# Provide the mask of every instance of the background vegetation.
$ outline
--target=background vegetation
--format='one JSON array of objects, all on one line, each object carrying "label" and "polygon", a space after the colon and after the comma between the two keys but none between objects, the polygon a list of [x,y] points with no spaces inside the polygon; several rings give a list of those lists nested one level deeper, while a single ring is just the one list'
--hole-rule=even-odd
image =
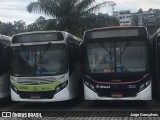
[{"label": "background vegetation", "polygon": [[[35,21],[32,24],[26,25],[25,21],[20,20],[12,23],[5,23],[0,21],[0,34],[8,35],[11,36],[14,34],[22,32],[34,31],[49,30],[61,30],[67,31],[77,36],[82,37],[84,31],[90,29],[107,26],[117,26],[119,25],[119,21],[115,18],[106,14],[98,13],[100,14],[95,14],[95,12],[99,10],[102,7],[106,7],[107,2],[97,3],[99,4],[94,4],[96,0],[39,0],[36,2],[32,2],[27,6],[26,10],[32,14],[34,12],[38,12],[43,14],[48,15],[53,17],[53,19],[47,19],[41,16]],[[158,29],[160,26],[160,10],[158,9],[153,9],[151,8],[147,11],[152,11],[156,19],[156,23],[155,23]],[[138,19],[136,15],[133,18],[136,25],[138,23]],[[144,11],[141,9],[136,13],[141,13]],[[147,23],[147,20],[143,22]]]}]

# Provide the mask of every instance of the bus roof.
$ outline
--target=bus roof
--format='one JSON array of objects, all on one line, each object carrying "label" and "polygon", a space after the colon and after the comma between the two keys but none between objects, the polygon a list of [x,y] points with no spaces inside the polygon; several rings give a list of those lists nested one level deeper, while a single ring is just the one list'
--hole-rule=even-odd
[{"label": "bus roof", "polygon": [[46,31],[37,31],[29,32],[19,33],[12,36],[23,35],[35,34],[40,33],[46,33],[59,32],[66,33],[74,37],[74,39],[79,40],[77,41],[81,41],[83,40],[65,31],[59,31],[53,30],[50,30]]},{"label": "bus roof", "polygon": [[[70,36],[75,40],[79,42],[83,42],[81,41],[83,40],[65,31],[60,31],[52,30],[50,31],[37,31],[29,32],[19,33],[12,36],[12,44],[25,44],[27,45],[28,43],[37,44],[39,41],[39,43],[42,42],[40,43],[45,42],[52,42],[50,41],[54,42],[52,41],[56,42],[66,42],[68,41],[68,39],[64,39],[65,38]],[[40,35],[38,36],[43,39],[40,40],[38,41],[31,40],[31,38],[29,41],[27,36],[33,36],[31,35],[38,34],[53,34],[51,33],[55,34],[54,33],[56,34],[56,32],[58,36],[57,37],[55,40],[51,40],[51,37],[50,40],[42,41],[44,38]],[[25,36],[27,37],[24,37],[23,42],[21,39],[23,38],[18,39],[20,40],[15,42],[14,38],[18,37],[19,36]],[[53,37],[55,36],[50,36]],[[63,40],[63,39],[65,40],[63,41]]]},{"label": "bus roof", "polygon": [[57,32],[66,32],[64,31],[59,31],[53,30],[50,30],[46,31],[37,31],[27,32],[19,33],[12,36],[20,35],[24,35],[33,34],[40,33],[44,33]]},{"label": "bus roof", "polygon": [[138,26],[108,26],[110,27],[106,27],[96,28],[88,30],[86,31],[92,31],[103,30],[116,29],[120,29],[133,28],[144,28],[146,27]]},{"label": "bus roof", "polygon": [[97,28],[85,31],[84,36],[83,36],[86,41],[87,38],[87,41],[90,41],[90,39],[95,39],[110,38],[125,37],[133,37],[140,36],[147,37],[148,40],[148,34],[147,29],[146,27],[138,26],[112,26],[110,27],[105,27]]}]

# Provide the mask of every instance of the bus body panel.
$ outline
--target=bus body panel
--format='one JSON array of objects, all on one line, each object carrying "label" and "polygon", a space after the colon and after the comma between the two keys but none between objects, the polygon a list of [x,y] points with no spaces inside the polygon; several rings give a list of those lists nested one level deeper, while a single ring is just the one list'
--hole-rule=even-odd
[{"label": "bus body panel", "polygon": [[152,71],[153,79],[152,85],[153,91],[153,97],[157,99],[158,100],[160,100],[160,86],[159,88],[160,84],[160,29],[159,29],[151,36],[150,41],[150,62],[152,70],[150,71]]},{"label": "bus body panel", "polygon": [[50,102],[63,101],[72,99],[70,96],[69,90],[66,88],[64,88],[64,89],[59,92],[60,93],[55,94],[53,98],[51,99],[24,99],[20,98],[18,94],[16,94],[11,88],[11,100],[16,101],[31,102]]},{"label": "bus body panel", "polygon": [[10,89],[9,88],[10,84],[9,80],[10,78],[9,77],[10,73],[8,72],[0,76],[0,82],[1,80],[0,85],[0,98],[2,98],[10,96]]},{"label": "bus body panel", "polygon": [[[78,83],[82,75],[82,71],[79,67],[79,62],[81,61],[77,61],[75,56],[74,56],[76,52],[74,51],[78,51],[80,46],[78,45],[82,42],[81,41],[80,39],[66,32],[62,31],[44,31],[40,32],[37,32],[25,33],[14,35],[12,39],[14,39],[14,37],[19,36],[19,35],[23,37],[23,35],[28,36],[26,35],[36,36],[36,34],[43,35],[42,38],[47,34],[56,34],[57,32],[62,34],[63,35],[63,39],[61,40],[45,41],[38,42],[33,40],[33,42],[28,42],[20,43],[23,42],[22,38],[19,39],[20,44],[15,40],[13,41],[18,43],[14,43],[10,46],[13,48],[16,48],[23,45],[23,49],[24,48],[28,46],[32,46],[36,48],[39,44],[40,46],[47,45],[65,45],[67,49],[65,49],[67,57],[66,56],[67,61],[65,61],[68,67],[66,73],[62,74],[48,76],[46,75],[42,75],[44,76],[39,75],[24,77],[16,77],[12,75],[11,75],[10,79],[12,84],[11,87],[11,99],[14,101],[38,102],[52,102],[69,100],[75,98],[78,94]],[[74,61],[75,61],[75,63],[73,67],[71,66],[70,59]],[[46,82],[46,80],[52,81],[52,83],[48,84],[45,83],[43,84],[40,83]],[[23,81],[27,82],[28,80],[28,84],[24,84],[22,83]],[[26,87],[28,90],[25,91]],[[35,64],[37,64],[36,61]],[[52,58],[54,57],[53,55]],[[53,67],[54,69],[54,64]],[[32,84],[29,83],[34,83]]]},{"label": "bus body panel", "polygon": [[[84,40],[84,49],[85,57],[84,61],[86,65],[85,66],[85,74],[83,78],[84,80],[84,96],[86,100],[152,100],[152,78],[150,74],[148,56],[148,35],[146,27],[124,27],[116,26],[114,27],[110,27],[98,28],[85,31],[83,38]],[[141,59],[138,57],[141,61],[138,61],[137,60],[133,53],[136,50],[142,50],[147,51],[142,55],[147,54]],[[131,67],[125,67],[130,65],[128,61],[133,57],[135,60],[135,66],[133,66],[134,61],[130,61]],[[123,61],[121,56],[125,53],[128,48],[127,54],[122,57],[125,61]],[[128,46],[132,43],[133,43],[129,49]],[[145,78],[147,74],[150,77]],[[86,81],[86,78],[91,79]],[[133,78],[129,76],[132,74]],[[126,59],[124,59],[124,56],[126,56]],[[138,67],[138,63],[141,62]],[[130,59],[128,58],[130,54]],[[141,44],[141,46],[137,45]],[[142,64],[144,64],[144,68]],[[143,73],[143,75],[139,74]],[[99,55],[98,51],[99,49]],[[137,73],[136,71],[137,68]],[[123,62],[123,66],[122,65]]]},{"label": "bus body panel", "polygon": [[[85,99],[88,100],[95,100],[93,99],[100,100],[102,97],[102,100],[136,100],[150,100],[152,99],[151,86],[151,76],[150,74],[142,76],[142,79],[134,81],[129,82],[125,82],[121,83],[121,82],[116,83],[112,82],[97,82],[94,80],[89,79],[91,78],[84,77],[84,83]],[[115,94],[121,94],[126,96],[116,97],[112,97],[112,93]],[[90,86],[95,86],[91,88]],[[141,87],[142,86],[144,87]],[[92,89],[93,88],[95,89]]]},{"label": "bus body panel", "polygon": [[9,90],[10,82],[10,77],[9,79],[10,73],[9,71],[10,67],[10,50],[9,50],[11,42],[11,37],[3,35],[0,35],[0,55],[1,53],[0,60],[0,98],[9,97],[10,95],[10,88]]},{"label": "bus body panel", "polygon": [[84,84],[84,89],[85,93],[84,94],[85,100],[152,100],[152,96],[151,89],[152,89],[151,84],[145,89],[142,91],[138,93],[136,97],[126,97],[122,98],[124,97],[120,98],[106,97],[99,97],[96,93],[91,90]]}]

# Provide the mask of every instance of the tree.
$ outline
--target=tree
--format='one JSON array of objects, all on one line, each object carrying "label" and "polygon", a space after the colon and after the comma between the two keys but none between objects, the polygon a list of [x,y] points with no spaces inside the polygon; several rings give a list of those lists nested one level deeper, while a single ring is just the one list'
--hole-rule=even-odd
[{"label": "tree", "polygon": [[26,31],[25,28],[25,21],[24,23],[21,19],[20,21],[14,21],[14,23],[9,23],[11,22],[5,23],[0,21],[0,34],[2,34],[10,36],[14,35],[14,34]]},{"label": "tree", "polygon": [[36,2],[31,2],[27,7],[28,12],[39,12],[43,13],[47,15],[53,16],[57,21],[59,31],[60,30],[64,30],[70,32],[70,33],[78,35],[80,31],[78,30],[82,27],[85,16],[86,16],[91,13],[92,13],[97,10],[101,7],[107,3],[108,2],[104,2],[94,5],[93,7],[93,3],[96,1],[94,0],[39,0]]},{"label": "tree", "polygon": [[92,25],[91,26],[90,29],[93,28],[97,28],[107,26],[119,26],[119,20],[114,17],[112,17],[107,14],[105,14],[99,13],[98,15],[94,14],[92,14],[89,16],[88,17],[88,24]]},{"label": "tree", "polygon": [[141,7],[138,11],[138,14],[142,14],[143,12],[142,8]]},{"label": "tree", "polygon": [[137,26],[138,26],[138,15],[137,14],[133,14],[132,16],[133,20],[132,21],[132,25]]},{"label": "tree", "polygon": [[25,22],[22,20],[18,20],[20,21],[14,21],[14,27],[15,31],[13,32],[18,33],[26,31],[25,30]]},{"label": "tree", "polygon": [[13,24],[9,22],[10,23],[1,23],[0,30],[0,32],[1,34],[10,36],[14,34],[14,25]]},{"label": "tree", "polygon": [[[100,27],[109,26],[119,26],[119,20],[114,17],[108,16],[110,15],[99,13],[101,14],[95,15],[97,14],[89,14],[82,19],[81,20],[81,27],[80,25],[78,29],[76,29],[77,33],[80,33],[78,34],[81,38],[83,36],[83,32],[86,30]],[[27,26],[27,30],[29,31],[33,31],[48,30],[57,30],[59,27],[57,23],[58,23],[57,19],[48,19],[48,20],[44,18],[42,19],[40,18],[42,17],[39,18],[33,23]]]},{"label": "tree", "polygon": [[45,19],[47,18],[45,18],[41,16],[35,20],[35,22],[27,26],[27,30],[30,31],[36,31],[45,30],[46,24],[46,20]]},{"label": "tree", "polygon": [[154,12],[153,11],[153,8],[151,8],[147,11],[150,13]]},{"label": "tree", "polygon": [[47,23],[46,24],[46,28],[44,29],[49,30],[54,30],[58,29],[57,22],[57,20],[55,19],[50,19],[46,21]]},{"label": "tree", "polygon": [[50,30],[56,30],[57,28],[57,23],[56,19],[51,19],[45,20],[47,19],[43,17],[41,16],[37,19],[36,20],[34,23],[28,25],[27,27],[27,31],[35,31]]}]

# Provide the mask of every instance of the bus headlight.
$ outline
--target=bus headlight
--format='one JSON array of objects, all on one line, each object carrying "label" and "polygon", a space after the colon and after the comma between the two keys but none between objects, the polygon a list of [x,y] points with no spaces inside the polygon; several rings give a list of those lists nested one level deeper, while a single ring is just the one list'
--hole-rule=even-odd
[{"label": "bus headlight", "polygon": [[95,86],[92,84],[86,81],[84,81],[84,83],[87,87],[93,91],[95,91]]},{"label": "bus headlight", "polygon": [[16,93],[18,93],[18,89],[11,83],[11,85],[10,85],[12,90]]},{"label": "bus headlight", "polygon": [[68,83],[68,81],[67,81],[63,83],[62,84],[62,88],[66,87]]},{"label": "bus headlight", "polygon": [[141,84],[140,87],[140,91],[144,89],[145,88],[145,84]]},{"label": "bus headlight", "polygon": [[61,86],[57,86],[56,89],[56,93],[57,93],[61,90]]},{"label": "bus headlight", "polygon": [[150,81],[147,81],[146,84],[147,87],[150,83]]},{"label": "bus headlight", "polygon": [[140,91],[144,90],[145,88],[149,86],[150,82],[150,80],[140,85]]},{"label": "bus headlight", "polygon": [[55,94],[62,90],[63,89],[68,85],[68,80],[63,83],[59,85],[55,88]]},{"label": "bus headlight", "polygon": [[18,93],[18,89],[15,87],[13,87],[13,91],[16,93]]}]

